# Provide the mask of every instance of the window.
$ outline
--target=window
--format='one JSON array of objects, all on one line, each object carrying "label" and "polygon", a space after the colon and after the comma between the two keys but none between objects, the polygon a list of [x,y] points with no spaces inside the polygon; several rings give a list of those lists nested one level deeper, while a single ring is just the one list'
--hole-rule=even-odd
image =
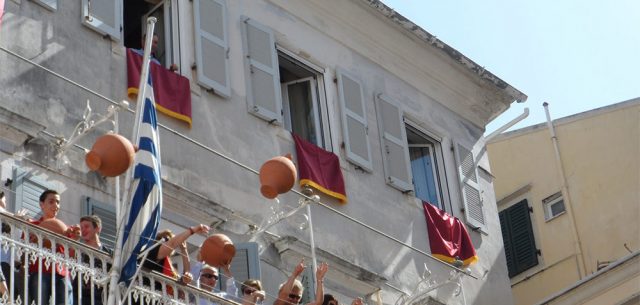
[{"label": "window", "polygon": [[281,125],[305,139],[321,147],[325,147],[322,124],[322,103],[324,99],[322,69],[306,61],[283,49],[276,47],[273,30],[249,18],[243,17],[243,40],[247,88],[247,99],[248,109],[250,113],[271,123]]},{"label": "window", "polygon": [[562,195],[563,194],[559,192],[542,200],[544,209],[545,220],[548,221],[564,213],[565,211],[565,207]]},{"label": "window", "polygon": [[322,127],[320,117],[320,106],[318,100],[318,81],[320,75],[300,62],[287,55],[281,53],[278,57],[279,69],[283,102],[283,113],[284,127],[288,130],[298,135],[306,140],[319,146],[323,147]]},{"label": "window", "polygon": [[154,34],[158,36],[158,44],[154,52],[154,57],[164,66],[168,68],[173,64],[179,62],[178,55],[174,50],[178,50],[176,35],[174,35],[174,30],[173,25],[178,23],[173,22],[174,14],[172,7],[173,7],[175,0],[167,0],[151,2],[139,0],[132,1],[124,1],[124,45],[129,48],[141,49],[146,29],[146,21],[148,17],[155,17],[157,20],[154,30]]},{"label": "window", "polygon": [[410,158],[412,179],[415,196],[443,210],[442,190],[439,176],[438,165],[439,164],[438,157],[441,154],[440,143],[430,138],[408,124],[406,131]]},{"label": "window", "polygon": [[538,251],[536,248],[530,215],[530,210],[527,200],[524,199],[504,210],[499,213],[500,222],[502,233],[509,277],[513,277],[538,264]]},{"label": "window", "polygon": [[83,24],[101,34],[110,37],[112,40],[119,41],[121,38],[122,23],[120,6],[122,2],[129,4],[140,2],[140,0],[119,1],[109,0],[82,0],[82,20]]},{"label": "window", "polygon": [[405,119],[401,107],[398,103],[383,94],[378,94],[376,109],[381,138],[384,170],[387,184],[403,192],[413,191],[416,197],[441,209],[445,209],[445,201],[449,200],[447,190],[443,158],[440,138],[418,128],[416,124]]}]

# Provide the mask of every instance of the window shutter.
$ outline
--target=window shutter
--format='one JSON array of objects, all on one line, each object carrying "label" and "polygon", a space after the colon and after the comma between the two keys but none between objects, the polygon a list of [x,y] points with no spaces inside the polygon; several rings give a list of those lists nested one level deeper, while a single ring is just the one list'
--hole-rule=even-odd
[{"label": "window shutter", "polygon": [[485,222],[482,205],[483,205],[482,195],[479,188],[477,168],[472,151],[458,143],[455,146],[456,156],[456,160],[458,164],[458,172],[460,181],[462,197],[464,205],[465,216],[468,224],[476,228],[485,229]]},{"label": "window shutter", "polygon": [[368,135],[368,126],[363,94],[362,85],[353,77],[341,70],[337,70],[337,74],[339,97],[346,155],[346,159],[368,171],[372,171],[372,162],[371,153]]},{"label": "window shutter", "polygon": [[82,23],[101,34],[110,36],[112,40],[119,41],[121,38],[121,30],[122,26],[120,4],[123,1],[105,0],[82,0]]},{"label": "window shutter", "polygon": [[194,0],[193,9],[194,7],[195,37],[195,47],[198,83],[207,88],[212,89],[218,94],[224,97],[230,97],[230,88],[229,71],[227,21],[227,9],[225,0]]},{"label": "window shutter", "polygon": [[401,109],[398,104],[380,93],[377,98],[377,109],[378,123],[382,149],[384,171],[387,183],[393,187],[403,192],[409,191],[413,190],[410,168],[409,155],[407,144],[406,130]]},{"label": "window shutter", "polygon": [[57,0],[32,0],[35,2],[52,11],[58,10],[57,9]]},{"label": "window shutter", "polygon": [[115,207],[102,202],[96,200],[90,197],[86,197],[85,215],[95,215],[101,218],[102,224],[102,229],[100,234],[100,238],[101,242],[111,249],[114,249],[117,237],[117,227],[116,220]]},{"label": "window shutter", "polygon": [[[238,243],[234,244],[236,248],[236,253],[232,261],[230,268],[235,280],[240,294],[242,286],[239,284],[248,279],[261,279],[260,268],[260,260],[258,252],[258,244],[254,242],[248,242],[246,243]],[[218,288],[224,291],[226,284],[226,278],[222,277],[222,280],[218,283]]]},{"label": "window shutter", "polygon": [[245,17],[243,21],[244,26],[242,26],[247,88],[247,100],[249,112],[257,116],[270,122],[282,123],[282,100],[281,93],[278,61],[274,35],[271,29],[251,19]]},{"label": "window shutter", "polygon": [[19,168],[14,168],[14,180],[15,190],[14,211],[18,211],[22,209],[26,209],[28,217],[35,219],[39,218],[41,214],[41,210],[39,204],[39,197],[44,191],[51,188],[46,181],[37,177],[33,176],[28,172]]},{"label": "window shutter", "polygon": [[509,276],[512,277],[538,264],[537,250],[535,244],[535,239],[533,233],[531,221],[529,213],[529,207],[526,199],[515,204],[507,209],[500,212],[500,219],[505,248],[505,254],[507,258],[507,264],[509,271]]}]

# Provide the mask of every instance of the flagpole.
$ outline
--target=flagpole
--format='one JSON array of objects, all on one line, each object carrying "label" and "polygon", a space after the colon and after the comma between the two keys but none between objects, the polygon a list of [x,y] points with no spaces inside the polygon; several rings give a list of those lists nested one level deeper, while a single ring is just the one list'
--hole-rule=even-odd
[{"label": "flagpole", "polygon": [[[144,45],[144,52],[137,101],[134,123],[132,134],[132,138],[134,145],[138,145],[137,140],[139,136],[139,128],[142,111],[144,104],[144,100],[149,74],[149,67],[154,28],[157,21],[156,17],[148,17],[147,22],[146,37]],[[108,300],[107,305],[116,305],[116,299],[121,300],[118,296],[118,283],[122,261],[122,247],[124,235],[124,229],[121,227],[124,222],[124,218],[118,217],[123,219],[120,222],[120,226],[117,231],[118,235],[115,249],[114,250],[113,265],[110,272],[110,280]],[[131,177],[130,173],[132,169],[129,169],[126,174],[124,186],[125,190],[121,205],[120,212],[126,211],[125,206],[128,199],[127,195],[130,191]]]}]

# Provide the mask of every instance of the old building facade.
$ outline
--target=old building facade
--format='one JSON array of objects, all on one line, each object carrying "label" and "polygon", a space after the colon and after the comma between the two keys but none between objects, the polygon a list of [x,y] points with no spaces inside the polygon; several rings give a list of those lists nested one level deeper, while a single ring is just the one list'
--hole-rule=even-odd
[{"label": "old building facade", "polygon": [[[338,156],[348,199],[346,205],[319,193],[322,205],[313,204],[310,209],[318,260],[328,261],[331,269],[324,286],[344,303],[360,296],[370,303],[395,304],[404,294],[411,294],[427,266],[435,283],[444,283],[456,269],[431,258],[421,201],[429,201],[465,222],[480,259],[458,283],[447,284],[429,293],[434,302],[449,304],[512,304],[489,162],[482,136],[485,125],[515,102],[527,100],[525,95],[377,0],[326,1],[236,0],[93,1],[41,1],[7,0],[0,33],[0,108],[2,112],[1,176],[11,209],[28,208],[37,213],[37,193],[48,187],[62,192],[62,219],[73,224],[82,214],[97,213],[105,217],[105,236],[115,235],[116,182],[88,170],[84,162],[85,151],[99,135],[112,130],[129,137],[133,123],[133,111],[119,110],[116,124],[104,123],[71,145],[67,142],[86,116],[89,99],[94,122],[127,97],[126,47],[139,48],[146,16],[156,16],[159,47],[156,56],[166,68],[176,63],[178,73],[190,80],[191,125],[160,113],[160,139],[164,203],[162,226],[177,231],[202,222],[230,236],[239,246],[245,261],[233,260],[237,280],[260,276],[271,298],[300,257],[310,257],[308,222],[300,211],[284,221],[276,217],[299,206],[300,195],[290,192],[279,197],[279,203],[261,197],[256,169],[267,159],[295,151],[291,131]],[[200,244],[204,237],[189,238],[191,250]]]}]

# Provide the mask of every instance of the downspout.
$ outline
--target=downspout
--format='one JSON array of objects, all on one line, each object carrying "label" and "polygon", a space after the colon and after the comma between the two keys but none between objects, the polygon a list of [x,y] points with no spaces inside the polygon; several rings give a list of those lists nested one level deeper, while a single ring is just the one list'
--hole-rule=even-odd
[{"label": "downspout", "polygon": [[485,138],[485,142],[489,142],[491,139],[500,134],[507,129],[526,118],[529,114],[529,108],[525,108],[523,113],[517,117],[513,119],[493,132],[487,136]]},{"label": "downspout", "polygon": [[562,190],[566,211],[570,217],[572,232],[575,241],[574,246],[576,254],[576,262],[579,279],[585,278],[586,270],[586,266],[582,249],[580,238],[578,233],[571,199],[560,153],[559,148],[558,141],[553,124],[551,120],[547,101],[543,103],[547,121],[547,126],[549,130],[554,149],[556,162],[562,185]]}]

